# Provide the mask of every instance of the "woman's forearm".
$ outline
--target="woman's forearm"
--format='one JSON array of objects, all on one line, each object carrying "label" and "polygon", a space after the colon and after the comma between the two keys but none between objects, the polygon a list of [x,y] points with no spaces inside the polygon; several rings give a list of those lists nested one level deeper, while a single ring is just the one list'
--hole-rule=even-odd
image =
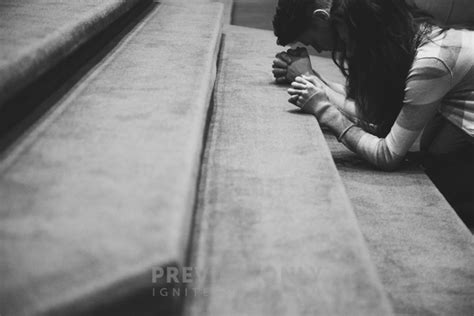
[{"label": "woman's forearm", "polygon": [[335,92],[342,96],[346,97],[346,90],[345,85],[333,82],[327,81],[325,81],[326,85]]},{"label": "woman's forearm", "polygon": [[361,128],[352,122],[338,110],[328,104],[327,106],[323,107],[320,112],[315,114],[319,122],[328,127],[338,139],[341,142],[348,148],[379,168],[387,171],[391,171],[397,168],[403,159],[403,157],[396,154],[389,150],[385,139],[381,139],[366,132]]},{"label": "woman's forearm", "polygon": [[346,96],[346,92],[345,85],[339,83],[333,82],[328,80],[316,71],[314,70],[312,70],[313,74],[321,80],[325,85],[336,93],[341,95]]},{"label": "woman's forearm", "polygon": [[[346,114],[342,113],[334,104],[326,92],[326,89],[321,80],[314,77],[297,77],[288,91],[294,101],[292,103],[299,107],[305,112],[313,115],[317,118],[318,122],[331,130],[340,142],[353,151],[357,153],[373,164],[384,170],[394,170],[402,161],[407,149],[412,144],[409,142],[401,142],[399,139],[407,134],[403,130],[395,128],[390,133],[387,138],[380,138],[369,133],[356,122],[351,121]],[[336,96],[335,92],[331,97]],[[347,104],[348,100],[343,103]]]},{"label": "woman's forearm", "polygon": [[358,116],[355,103],[353,100],[347,99],[345,92],[340,94],[339,91],[334,90],[331,86],[327,85],[325,91],[327,96],[331,103],[342,113],[350,120],[354,123],[358,123],[361,122],[361,118]]},{"label": "woman's forearm", "polygon": [[346,91],[344,85],[338,83],[332,82],[328,80],[315,71],[313,70],[315,76],[324,83],[325,91],[326,94],[331,103],[334,105],[343,113],[350,119],[357,118],[356,109],[354,101],[347,99]]}]

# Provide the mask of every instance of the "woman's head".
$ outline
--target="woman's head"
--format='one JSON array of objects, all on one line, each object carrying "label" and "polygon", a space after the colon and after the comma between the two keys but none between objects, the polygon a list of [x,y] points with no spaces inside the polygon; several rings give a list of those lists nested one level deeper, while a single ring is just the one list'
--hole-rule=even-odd
[{"label": "woman's head", "polygon": [[418,39],[424,36],[419,35],[420,25],[414,17],[404,1],[396,0],[333,0],[331,11],[331,21],[335,31],[335,42],[337,47],[333,51],[333,59],[347,78],[347,84],[348,96],[355,100],[362,115],[365,119],[381,127],[376,134],[383,135],[388,133],[402,106],[404,96],[405,82],[416,52],[416,48],[420,44]]}]

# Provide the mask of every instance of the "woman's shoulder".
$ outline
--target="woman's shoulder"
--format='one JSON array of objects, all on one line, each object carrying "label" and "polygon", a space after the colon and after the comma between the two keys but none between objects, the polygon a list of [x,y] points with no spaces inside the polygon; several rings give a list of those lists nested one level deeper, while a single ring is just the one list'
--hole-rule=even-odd
[{"label": "woman's shoulder", "polygon": [[405,0],[411,7],[415,7],[425,12],[434,18],[435,20],[444,25],[474,25],[473,15],[474,11],[474,3],[470,0]]},{"label": "woman's shoulder", "polygon": [[447,69],[447,70],[452,72],[461,59],[465,59],[467,57],[472,61],[472,56],[474,56],[474,31],[462,29],[449,29],[443,30],[437,27],[433,27],[429,39],[417,49],[417,51],[414,62],[414,66],[421,63],[425,65],[431,63],[433,67],[442,68],[443,64]]}]

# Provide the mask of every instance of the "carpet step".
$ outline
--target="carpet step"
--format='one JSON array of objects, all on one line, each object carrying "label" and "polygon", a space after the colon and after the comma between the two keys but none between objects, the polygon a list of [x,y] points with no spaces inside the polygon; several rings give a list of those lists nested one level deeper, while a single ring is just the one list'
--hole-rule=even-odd
[{"label": "carpet step", "polygon": [[179,268],[185,264],[205,127],[211,93],[214,83],[223,16],[222,4],[159,4],[152,6],[140,22],[97,64],[54,104],[48,112],[2,156],[0,163],[0,267],[3,276],[0,285],[0,315],[141,315],[156,314],[163,306],[159,299],[174,300],[170,297],[151,297],[157,286],[175,287],[174,280],[152,279],[152,269]]},{"label": "carpet step", "polygon": [[214,109],[203,167],[203,175],[200,189],[192,261],[198,272],[194,286],[199,292],[188,301],[187,314],[194,315],[391,315],[391,309],[371,260],[351,206],[321,131],[313,117],[301,114],[286,102],[286,90],[272,84],[271,63],[277,49],[272,32],[240,27],[230,26],[225,32],[214,102]]},{"label": "carpet step", "polygon": [[0,51],[0,108],[3,103],[57,64],[94,36],[112,23],[143,0],[111,0],[99,1],[93,0],[71,1],[61,1],[5,0],[0,3],[1,20],[0,25],[1,42]]},{"label": "carpet step", "polygon": [[474,240],[471,233],[423,171],[416,167],[408,167],[393,173],[378,172],[368,166],[354,155],[341,146],[333,136],[327,135],[338,169],[353,205],[362,231],[368,243],[370,252],[386,290],[393,304],[396,314],[403,315],[470,315],[474,313]]}]

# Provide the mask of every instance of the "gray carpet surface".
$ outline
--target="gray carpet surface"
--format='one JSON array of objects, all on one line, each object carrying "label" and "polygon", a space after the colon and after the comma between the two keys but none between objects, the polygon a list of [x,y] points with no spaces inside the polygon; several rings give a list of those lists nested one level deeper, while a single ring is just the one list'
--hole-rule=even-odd
[{"label": "gray carpet surface", "polygon": [[[138,282],[152,290],[151,272],[152,266],[183,265],[186,256],[205,125],[214,78],[222,23],[222,5],[161,4],[155,7],[100,64],[96,65],[13,149],[0,164],[0,269],[2,276],[0,287],[0,315],[31,315],[71,304],[97,304],[132,290]],[[127,286],[120,286],[125,279]]]},{"label": "gray carpet surface", "polygon": [[211,124],[204,167],[204,178],[201,186],[198,221],[198,238],[194,247],[194,262],[203,276],[194,287],[207,290],[208,295],[195,299],[192,315],[391,315],[391,309],[371,261],[353,212],[323,136],[314,118],[299,113],[296,108],[286,102],[286,92],[273,83],[270,67],[276,48],[273,36],[267,31],[231,26],[225,32],[223,50],[215,97],[215,111]]}]

